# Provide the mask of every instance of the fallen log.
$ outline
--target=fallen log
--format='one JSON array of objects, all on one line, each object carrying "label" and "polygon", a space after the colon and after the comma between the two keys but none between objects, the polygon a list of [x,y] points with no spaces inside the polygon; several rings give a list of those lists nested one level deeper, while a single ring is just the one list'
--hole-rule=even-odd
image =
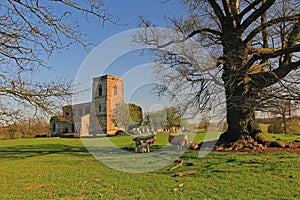
[{"label": "fallen log", "polygon": [[187,171],[178,173],[172,175],[173,177],[180,176],[178,177],[189,175],[198,174],[198,171],[196,170],[191,170]]},{"label": "fallen log", "polygon": [[169,171],[172,171],[176,169],[181,166],[182,166],[182,165],[184,161],[182,160],[181,159],[180,163],[179,163],[176,165],[170,168]]}]

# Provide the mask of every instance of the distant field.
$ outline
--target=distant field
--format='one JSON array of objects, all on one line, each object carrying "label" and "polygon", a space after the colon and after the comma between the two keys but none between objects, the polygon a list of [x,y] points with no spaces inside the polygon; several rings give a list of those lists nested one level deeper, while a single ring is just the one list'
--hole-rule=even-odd
[{"label": "distant field", "polygon": [[[287,126],[289,135],[290,134],[300,134],[300,122],[293,122],[292,124],[288,123]],[[259,123],[259,127],[261,131],[265,134],[269,133],[268,132],[268,128],[270,125],[271,124],[267,124]]]},{"label": "distant field", "polygon": [[[261,154],[224,153],[210,152],[205,158],[198,158],[198,151],[187,151],[182,157],[186,164],[173,171],[168,170],[173,164],[154,172],[138,174],[121,172],[107,167],[93,157],[84,147],[80,139],[40,138],[42,139],[31,139],[0,141],[0,199],[103,199],[209,199],[300,199],[300,155],[286,152]],[[109,138],[117,145],[123,147],[133,145],[129,135]],[[198,174],[179,177],[172,177],[173,174],[188,170],[197,170]],[[167,134],[158,135],[157,147],[164,144],[167,139]],[[195,140],[203,140],[203,135],[196,135]],[[152,165],[146,161],[145,165]],[[271,135],[271,139],[276,139]]]},{"label": "distant field", "polygon": [[295,142],[295,140],[300,141],[300,133],[299,135],[281,134],[265,134],[266,138],[270,140],[278,141],[289,142]]}]

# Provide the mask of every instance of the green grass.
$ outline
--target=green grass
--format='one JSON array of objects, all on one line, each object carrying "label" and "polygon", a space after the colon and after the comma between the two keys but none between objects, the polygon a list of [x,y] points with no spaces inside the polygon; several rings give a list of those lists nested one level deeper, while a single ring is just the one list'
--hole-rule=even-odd
[{"label": "green grass", "polygon": [[300,135],[298,134],[299,135],[283,134],[265,134],[265,135],[267,139],[275,141],[276,139],[276,141],[280,140],[278,141],[289,142],[295,142],[295,140],[296,140],[300,141]]},{"label": "green grass", "polygon": [[[168,170],[173,164],[157,171],[139,174],[122,172],[107,167],[93,157],[83,146],[80,139],[64,139],[51,138],[47,139],[31,139],[0,141],[0,199],[90,199],[167,199],[300,199],[300,175],[300,155],[292,153],[245,154],[239,153],[226,153],[210,152],[205,158],[199,158],[197,151],[187,151],[182,157],[186,163],[193,163],[192,166],[185,165],[173,171]],[[122,147],[133,145],[131,136],[121,136],[108,138],[114,143]],[[188,170],[197,170],[199,174],[173,178],[172,174]],[[167,134],[160,134],[157,140],[158,147],[166,142]],[[203,140],[203,135],[196,135],[195,140]],[[106,138],[99,138],[99,142]]]}]

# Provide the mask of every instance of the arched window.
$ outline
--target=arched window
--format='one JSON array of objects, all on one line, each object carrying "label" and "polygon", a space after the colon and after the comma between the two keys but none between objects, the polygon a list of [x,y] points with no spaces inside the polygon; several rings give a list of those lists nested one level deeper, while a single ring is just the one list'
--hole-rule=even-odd
[{"label": "arched window", "polygon": [[102,96],[102,86],[100,84],[98,87],[98,96]]},{"label": "arched window", "polygon": [[98,110],[100,113],[102,110],[102,109],[101,105],[99,105]]},{"label": "arched window", "polygon": [[117,95],[118,93],[118,88],[116,84],[114,87],[114,95]]}]

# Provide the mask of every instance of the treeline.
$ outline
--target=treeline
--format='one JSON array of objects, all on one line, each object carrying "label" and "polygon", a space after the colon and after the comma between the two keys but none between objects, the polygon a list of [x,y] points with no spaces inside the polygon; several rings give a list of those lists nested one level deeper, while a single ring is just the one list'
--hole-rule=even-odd
[{"label": "treeline", "polygon": [[279,117],[265,118],[261,118],[257,119],[257,123],[260,124],[261,127],[265,127],[263,131],[263,132],[267,133],[282,134],[300,134],[300,116],[292,116],[294,117],[285,118]]},{"label": "treeline", "polygon": [[148,127],[152,129],[159,130],[164,130],[172,132],[177,130],[182,127],[187,126],[187,121],[180,117],[180,116],[179,112],[177,108],[173,106],[169,107],[165,107],[164,109],[157,111],[145,113],[143,122],[144,127]]},{"label": "treeline", "polygon": [[11,125],[3,126],[0,127],[0,139],[4,139],[8,140],[9,139],[28,138],[43,137],[47,137],[49,132],[49,123],[45,121],[33,120],[27,120],[29,121],[16,123]]},{"label": "treeline", "polygon": [[162,110],[158,111],[143,113],[142,109],[140,106],[133,104],[126,104],[117,104],[115,109],[113,113],[114,121],[117,126],[122,128],[127,131],[138,130],[136,129],[145,130],[163,130],[161,129],[170,130],[175,130],[179,129],[182,125],[186,125],[185,120],[181,119],[179,112],[176,107],[166,107]]},{"label": "treeline", "polygon": [[[270,124],[276,122],[281,122],[283,121],[282,117],[273,117],[269,118],[258,118],[256,119],[257,123],[266,124]],[[292,116],[294,117],[288,118],[288,120],[296,122],[300,122],[300,116]]]}]

